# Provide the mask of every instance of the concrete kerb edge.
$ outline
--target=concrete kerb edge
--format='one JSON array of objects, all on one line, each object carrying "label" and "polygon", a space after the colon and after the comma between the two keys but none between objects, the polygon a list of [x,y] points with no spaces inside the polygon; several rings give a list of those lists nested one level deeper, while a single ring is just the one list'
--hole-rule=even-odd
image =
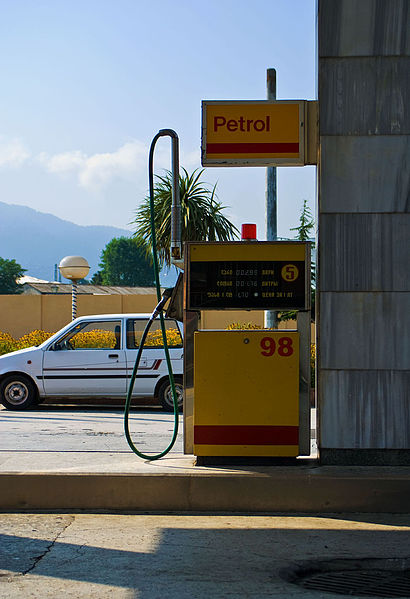
[{"label": "concrete kerb edge", "polygon": [[223,475],[190,474],[186,475],[149,474],[139,475],[115,474],[72,474],[60,473],[0,474],[0,510],[95,510],[245,512],[255,513],[266,512],[324,512],[375,512],[406,513],[410,512],[410,477],[406,475],[383,477],[337,476],[284,472],[271,475],[258,475],[254,476],[233,474]]}]

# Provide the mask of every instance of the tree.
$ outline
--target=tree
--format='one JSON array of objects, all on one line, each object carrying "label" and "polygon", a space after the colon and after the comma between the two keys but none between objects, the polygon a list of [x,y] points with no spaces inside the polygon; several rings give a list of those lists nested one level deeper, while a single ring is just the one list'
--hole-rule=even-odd
[{"label": "tree", "polygon": [[154,286],[154,277],[151,263],[149,261],[143,248],[139,246],[134,238],[120,237],[118,238],[113,238],[106,246],[101,255],[100,270],[95,273],[91,281],[94,284],[118,286]]},{"label": "tree", "polygon": [[[101,271],[96,271],[98,272],[95,272],[91,279],[91,284],[96,285],[103,285],[102,278],[103,280],[103,277]],[[101,267],[101,264],[100,265]]]},{"label": "tree", "polygon": [[[200,180],[204,171],[196,169],[191,175],[183,168],[183,173],[179,178],[181,210],[181,231],[182,241],[227,241],[238,237],[238,230],[221,212],[226,208],[216,200],[216,184],[212,189],[208,189]],[[154,192],[154,218],[159,266],[165,265],[170,266],[171,216],[172,194],[172,174],[169,170],[164,176],[157,176]],[[146,197],[137,211],[135,221],[136,227],[135,238],[139,246],[146,248],[148,252],[152,252],[151,234],[150,198]]]},{"label": "tree", "polygon": [[[296,231],[295,239],[301,241],[307,241],[311,239],[315,224],[313,216],[310,207],[309,207],[306,199],[304,199],[302,208],[299,219],[299,225],[289,230]],[[315,264],[312,260],[311,265],[311,318],[313,322],[315,319],[315,283],[316,277],[315,268]],[[279,321],[283,321],[292,320],[296,318],[297,311],[288,311],[280,314],[278,318]]]},{"label": "tree", "polygon": [[16,282],[18,278],[22,277],[26,270],[19,264],[14,260],[4,259],[0,257],[0,294],[18,294],[23,291],[23,287]]},{"label": "tree", "polygon": [[295,238],[297,240],[304,241],[308,241],[312,236],[312,232],[315,225],[313,216],[310,208],[307,203],[306,198],[303,202],[303,204],[299,220],[299,226],[289,229],[292,231],[297,231]]},{"label": "tree", "polygon": [[[303,205],[300,216],[299,225],[296,227],[289,230],[294,231],[298,231],[295,239],[303,241],[307,241],[312,238],[312,235],[315,225],[314,219],[311,210],[307,204],[307,200],[304,200]],[[315,289],[316,274],[315,271],[315,264],[312,260],[311,265],[311,274],[312,296],[312,309],[314,315]],[[313,249],[315,244],[312,244]]]}]

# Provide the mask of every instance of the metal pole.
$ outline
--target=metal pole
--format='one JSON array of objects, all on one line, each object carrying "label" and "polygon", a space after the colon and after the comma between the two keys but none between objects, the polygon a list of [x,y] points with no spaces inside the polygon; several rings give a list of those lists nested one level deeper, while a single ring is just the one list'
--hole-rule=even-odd
[{"label": "metal pole", "polygon": [[172,202],[171,225],[171,259],[175,262],[181,261],[182,257],[181,219],[180,193],[179,180],[179,141],[176,132],[172,139]]},{"label": "metal pole", "polygon": [[72,279],[72,319],[73,321],[76,317],[77,309],[77,280]]},{"label": "metal pole", "polygon": [[172,149],[172,194],[171,217],[171,245],[170,249],[171,257],[171,263],[182,268],[182,251],[181,228],[181,212],[180,199],[179,176],[179,139],[177,133],[171,129],[161,129],[155,137],[151,145],[150,156],[150,173],[152,169],[152,160],[153,148],[158,138],[162,136],[167,136],[171,137]]},{"label": "metal pole", "polygon": [[[277,241],[277,178],[276,167],[266,167],[266,237],[267,241]],[[272,68],[267,69],[267,100],[276,100],[276,70]],[[265,312],[265,327],[270,328],[275,328],[277,325],[276,311],[270,310]]]}]

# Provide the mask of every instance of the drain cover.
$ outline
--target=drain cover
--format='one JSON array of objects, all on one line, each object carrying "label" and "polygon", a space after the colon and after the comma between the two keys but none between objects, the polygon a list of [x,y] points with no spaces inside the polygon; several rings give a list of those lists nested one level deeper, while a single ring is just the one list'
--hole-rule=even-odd
[{"label": "drain cover", "polygon": [[289,568],[280,572],[281,577],[306,589],[360,597],[381,597],[388,598],[393,597],[410,598],[410,559],[392,559],[338,560],[318,562],[310,562]]}]

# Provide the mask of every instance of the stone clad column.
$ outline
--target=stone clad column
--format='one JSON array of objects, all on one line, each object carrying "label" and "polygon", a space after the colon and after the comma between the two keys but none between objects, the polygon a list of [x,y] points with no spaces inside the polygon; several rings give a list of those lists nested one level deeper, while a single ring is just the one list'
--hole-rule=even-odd
[{"label": "stone clad column", "polygon": [[410,271],[410,0],[318,0],[320,148],[319,185],[319,369],[320,456],[322,464],[410,464]]}]

